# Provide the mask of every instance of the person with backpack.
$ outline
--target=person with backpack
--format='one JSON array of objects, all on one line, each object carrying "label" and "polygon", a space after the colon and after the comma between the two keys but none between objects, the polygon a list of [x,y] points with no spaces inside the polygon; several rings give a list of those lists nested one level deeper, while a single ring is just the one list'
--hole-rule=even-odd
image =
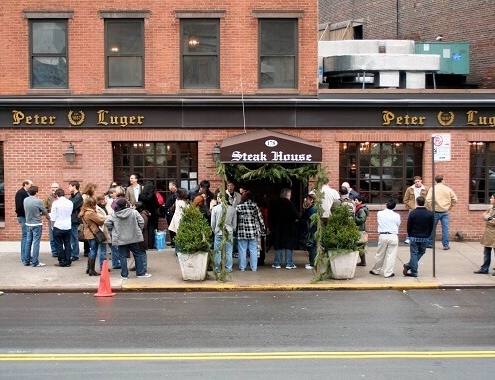
[{"label": "person with backpack", "polygon": [[363,239],[363,235],[367,235],[366,230],[366,221],[369,215],[369,210],[364,202],[365,202],[365,198],[361,195],[357,195],[355,199],[355,221],[357,225],[362,236],[359,246],[363,249],[359,249],[360,262],[356,266],[366,266],[366,255],[365,257],[367,242],[367,238]]}]

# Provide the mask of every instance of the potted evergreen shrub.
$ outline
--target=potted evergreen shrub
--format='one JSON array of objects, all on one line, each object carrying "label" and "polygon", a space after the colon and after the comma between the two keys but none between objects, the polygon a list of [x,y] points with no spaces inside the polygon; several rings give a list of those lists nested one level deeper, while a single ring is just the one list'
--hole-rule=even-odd
[{"label": "potted evergreen shrub", "polygon": [[359,254],[357,246],[357,242],[360,236],[359,229],[351,216],[347,206],[339,206],[332,210],[332,213],[323,229],[321,245],[328,254],[330,261],[331,272],[330,276],[335,279],[350,279],[354,278],[355,270]]},{"label": "potted evergreen shrub", "polygon": [[174,240],[176,245],[178,258],[182,274],[184,280],[194,280],[199,281],[205,279],[207,271],[208,255],[211,248],[211,243],[210,239],[211,233],[211,229],[203,215],[197,207],[189,206],[184,211]]}]

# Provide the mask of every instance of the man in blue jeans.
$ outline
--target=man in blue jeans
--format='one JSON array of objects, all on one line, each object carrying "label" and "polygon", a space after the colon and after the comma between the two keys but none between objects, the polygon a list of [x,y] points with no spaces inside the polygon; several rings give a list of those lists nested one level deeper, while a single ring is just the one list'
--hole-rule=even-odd
[{"label": "man in blue jeans", "polygon": [[435,175],[435,179],[436,185],[434,186],[435,196],[435,200],[434,204],[432,203],[433,199],[433,187],[429,189],[426,198],[427,204],[431,205],[432,209],[434,212],[434,224],[428,245],[429,248],[433,247],[435,239],[436,228],[439,221],[441,222],[442,230],[442,244],[444,250],[450,250],[449,237],[449,222],[450,216],[449,212],[457,202],[457,197],[453,190],[443,183],[444,177],[443,175]]},{"label": "man in blue jeans", "polygon": [[418,263],[424,254],[426,250],[430,235],[433,229],[434,220],[434,216],[432,212],[426,209],[425,204],[425,199],[422,195],[416,198],[416,208],[410,212],[407,222],[407,230],[410,242],[410,259],[408,263],[404,264],[403,271],[404,276],[417,277],[418,271]]},{"label": "man in blue jeans", "polygon": [[[32,186],[33,182],[28,179],[22,182],[22,187],[15,193],[15,210],[17,217],[18,222],[21,227],[21,261],[23,260],[23,256],[26,245],[27,235],[26,222],[26,218],[24,208],[24,199],[29,197],[28,189]],[[30,262],[23,262],[24,265],[30,265]]]},{"label": "man in blue jeans", "polygon": [[[39,257],[40,243],[43,223],[42,222],[41,215],[45,216],[47,220],[50,220],[50,216],[44,206],[42,200],[37,198],[38,186],[33,185],[28,189],[29,197],[24,199],[24,207],[26,218],[26,225],[27,235],[26,246],[24,251],[22,260],[25,266],[30,260],[33,267],[42,267],[46,264],[39,262]],[[32,259],[31,256],[31,246],[32,248]]]}]

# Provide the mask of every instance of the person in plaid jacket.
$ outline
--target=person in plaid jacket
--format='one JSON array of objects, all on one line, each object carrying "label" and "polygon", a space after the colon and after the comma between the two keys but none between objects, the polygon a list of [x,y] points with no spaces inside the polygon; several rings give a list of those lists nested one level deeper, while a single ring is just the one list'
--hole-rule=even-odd
[{"label": "person in plaid jacket", "polygon": [[246,195],[242,203],[236,206],[237,216],[237,231],[238,247],[239,269],[243,272],[246,268],[246,260],[247,252],[249,249],[250,255],[250,267],[252,271],[257,271],[258,251],[258,236],[265,234],[265,226],[261,212],[257,205],[253,200],[252,194],[248,191],[242,195]]}]

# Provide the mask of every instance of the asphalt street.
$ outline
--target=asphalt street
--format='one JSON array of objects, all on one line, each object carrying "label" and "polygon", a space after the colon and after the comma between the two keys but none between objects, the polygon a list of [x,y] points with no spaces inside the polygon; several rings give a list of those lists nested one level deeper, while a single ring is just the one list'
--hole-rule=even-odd
[{"label": "asphalt street", "polygon": [[0,379],[38,378],[63,379],[70,373],[70,378],[135,378],[140,375],[149,378],[242,378],[298,379],[320,377],[381,379],[416,378],[436,379],[485,377],[495,371],[495,326],[493,319],[495,308],[495,293],[488,289],[453,290],[416,290],[276,292],[180,293],[126,293],[114,298],[96,298],[89,294],[34,294],[8,293],[1,297]]}]

